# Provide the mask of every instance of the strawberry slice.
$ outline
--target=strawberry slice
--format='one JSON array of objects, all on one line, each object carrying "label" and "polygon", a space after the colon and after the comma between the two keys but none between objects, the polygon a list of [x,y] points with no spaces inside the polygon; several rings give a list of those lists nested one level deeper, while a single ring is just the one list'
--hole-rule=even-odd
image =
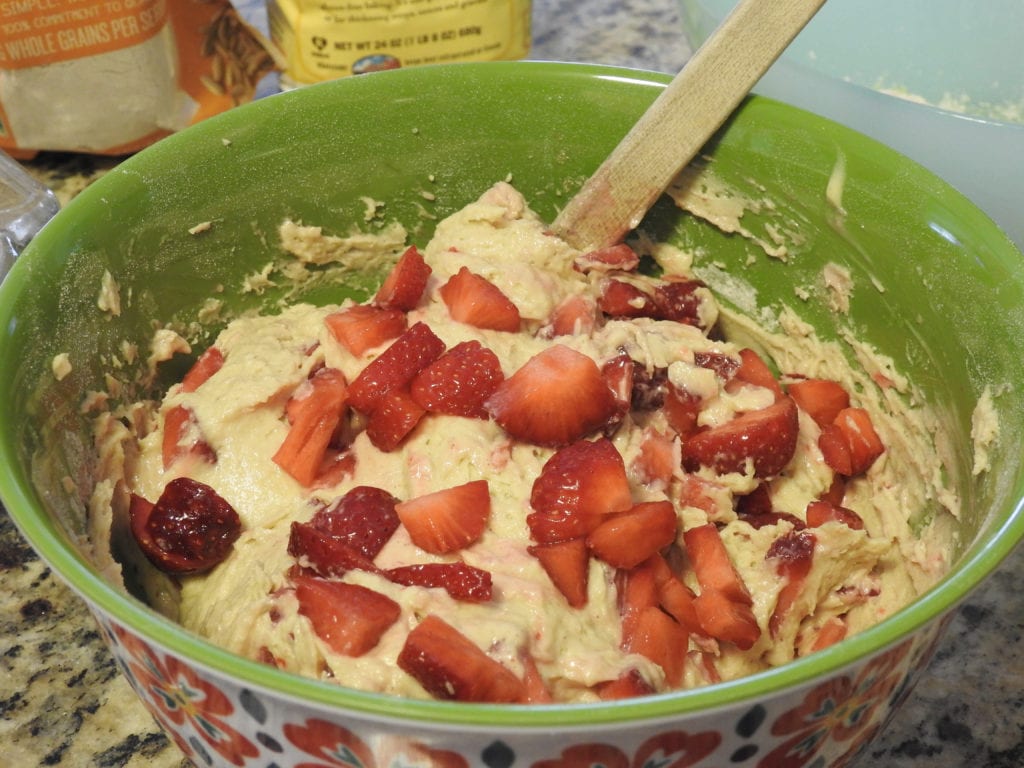
[{"label": "strawberry slice", "polygon": [[292,421],[288,434],[272,458],[275,463],[302,485],[308,487],[313,483],[321,466],[332,438],[341,421],[347,403],[348,387],[344,375],[337,369],[325,367],[318,370],[298,388],[286,406],[287,412]]},{"label": "strawberry slice", "polygon": [[398,666],[419,682],[428,693],[439,699],[475,702],[520,702],[526,699],[526,687],[518,677],[500,663],[490,657],[459,631],[435,615],[430,613],[409,634],[397,660]]},{"label": "strawberry slice", "polygon": [[722,424],[694,434],[683,441],[683,465],[690,471],[696,471],[701,466],[709,466],[720,474],[746,471],[748,460],[752,465],[754,476],[761,478],[777,475],[789,462],[795,453],[799,428],[797,405],[791,398],[784,396],[770,406],[741,414]]},{"label": "strawberry slice", "polygon": [[432,270],[426,263],[414,244],[403,253],[378,290],[373,300],[373,304],[381,308],[406,312],[415,308],[421,298]]},{"label": "strawberry slice", "polygon": [[[850,460],[849,471],[839,473],[849,476],[855,476],[866,472],[874,462],[885,451],[884,446],[874,427],[869,413],[861,408],[849,407],[839,412],[832,425],[839,432],[849,451]],[[841,471],[833,466],[833,471]]]},{"label": "strawberry slice", "polygon": [[411,382],[411,397],[426,411],[467,417],[486,418],[488,414],[483,404],[505,378],[497,355],[478,341],[472,340],[457,344],[419,372]]},{"label": "strawberry slice", "polygon": [[809,503],[806,509],[806,524],[811,527],[819,527],[828,522],[839,522],[855,530],[864,530],[864,521],[854,510],[820,499]]},{"label": "strawberry slice", "polygon": [[811,378],[791,382],[788,387],[788,392],[800,408],[813,418],[821,428],[833,423],[841,411],[850,405],[849,393],[837,382],[832,380]]},{"label": "strawberry slice", "polygon": [[667,487],[672,480],[679,463],[676,455],[675,442],[672,437],[651,428],[645,428],[640,443],[639,453],[632,463],[631,468],[640,481],[648,485],[656,485],[662,488]]},{"label": "strawberry slice", "polygon": [[407,316],[397,309],[387,309],[372,305],[353,305],[329,314],[325,319],[325,324],[333,336],[354,356],[360,356],[369,350],[374,349],[401,335],[407,329]]},{"label": "strawberry slice", "polygon": [[530,503],[534,511],[527,516],[527,522],[534,540],[543,544],[558,542],[585,536],[597,527],[605,515],[626,510],[632,507],[631,493],[622,456],[607,437],[591,441],[581,440],[557,451],[546,461],[532,487]]},{"label": "strawberry slice", "polygon": [[828,647],[844,639],[848,631],[848,627],[844,619],[835,616],[829,618],[824,622],[816,635],[811,647],[811,651],[818,651]]},{"label": "strawberry slice", "polygon": [[544,446],[555,447],[567,445],[604,426],[617,412],[617,402],[597,365],[590,357],[562,345],[555,344],[532,357],[518,370],[502,382],[485,402],[485,408],[499,425],[515,439]]},{"label": "strawberry slice", "polygon": [[649,561],[630,569],[618,569],[615,574],[615,581],[617,592],[618,607],[621,619],[621,627],[623,642],[631,634],[632,626],[643,609],[659,606],[658,586],[654,568]]},{"label": "strawberry slice", "polygon": [[562,593],[571,607],[580,608],[588,602],[589,553],[585,540],[580,538],[558,542],[528,546],[527,551],[538,560],[556,588]]},{"label": "strawberry slice", "polygon": [[131,494],[129,506],[129,524],[131,532],[143,553],[151,563],[163,572],[178,575],[192,574],[207,571],[223,561],[230,553],[241,532],[241,523],[236,510],[211,487],[187,477],[177,477],[168,482],[155,504],[136,494]]},{"label": "strawberry slice", "polygon": [[[781,386],[770,368],[760,355],[753,350],[745,347],[739,351],[740,363],[731,382],[741,382],[766,388],[772,391],[778,400],[784,396]],[[727,383],[727,389],[731,388]]]},{"label": "strawberry slice", "polygon": [[674,508],[670,501],[652,501],[639,503],[627,511],[609,515],[587,536],[586,543],[595,555],[614,567],[628,569],[636,566],[675,541],[678,519]]},{"label": "strawberry slice", "polygon": [[372,560],[356,547],[347,542],[344,537],[336,537],[310,523],[291,522],[287,553],[300,561],[307,563],[306,568],[316,575],[339,578],[351,570],[361,570],[372,573],[379,572]]},{"label": "strawberry slice", "polygon": [[743,361],[740,357],[713,351],[695,351],[694,356],[694,365],[714,371],[718,378],[727,383],[733,379],[741,365]]},{"label": "strawberry slice", "polygon": [[594,300],[582,294],[572,294],[558,304],[552,312],[544,329],[546,337],[566,335],[587,336],[593,333],[597,326],[597,306]]},{"label": "strawberry slice", "polygon": [[415,428],[427,412],[415,399],[405,386],[390,389],[379,401],[367,420],[366,427],[367,436],[373,445],[383,452],[390,452],[396,449]]},{"label": "strawberry slice", "polygon": [[574,260],[574,269],[584,273],[618,271],[627,272],[635,270],[639,265],[639,257],[632,247],[624,243],[614,245],[592,250],[578,255]]},{"label": "strawberry slice", "polygon": [[657,607],[652,606],[641,609],[631,625],[623,643],[624,650],[641,654],[662,667],[668,684],[674,687],[681,683],[689,648],[689,633],[670,616]]},{"label": "strawberry slice", "polygon": [[601,700],[618,700],[653,694],[655,690],[653,686],[645,680],[638,670],[634,668],[627,671],[614,680],[607,681],[599,684],[595,690]]},{"label": "strawberry slice", "polygon": [[439,357],[445,350],[444,342],[423,322],[417,322],[400,335],[394,342],[360,372],[351,385],[349,391],[349,401],[353,407],[365,414],[370,414],[389,391],[408,385],[416,374]]},{"label": "strawberry slice", "polygon": [[654,290],[655,315],[656,319],[669,320],[701,328],[706,324],[704,308],[706,292],[697,291],[705,285],[700,280],[687,280],[673,279],[657,285]]},{"label": "strawberry slice", "polygon": [[552,703],[554,699],[548,686],[539,669],[535,659],[529,652],[525,650],[519,654],[523,668],[523,681],[525,692],[523,703],[538,704]]},{"label": "strawberry slice", "polygon": [[695,433],[698,427],[698,419],[703,398],[667,381],[663,407],[663,411],[670,427],[682,438],[686,438]]},{"label": "strawberry slice", "polygon": [[721,593],[729,600],[749,606],[753,604],[749,591],[733,565],[717,527],[713,524],[708,523],[684,531],[683,538],[689,559],[702,590],[713,590]]},{"label": "strawberry slice", "polygon": [[199,357],[185,376],[182,382],[181,391],[187,393],[193,392],[223,367],[224,359],[222,352],[217,347],[208,347]]},{"label": "strawberry slice", "polygon": [[769,620],[769,630],[773,638],[777,638],[782,625],[804,588],[806,578],[813,564],[813,558],[816,541],[814,534],[806,530],[799,531],[793,530],[775,540],[766,552],[766,559],[774,561],[775,570],[786,582],[779,592],[775,606]]},{"label": "strawberry slice", "polygon": [[724,642],[732,643],[742,650],[749,650],[760,638],[761,632],[750,606],[731,601],[724,593],[711,589],[703,590],[694,600],[694,607],[704,632],[709,636]]},{"label": "strawberry slice", "polygon": [[443,588],[453,598],[460,601],[481,603],[490,601],[492,597],[492,578],[489,572],[461,562],[448,562],[444,563],[427,563],[402,566],[386,569],[382,574],[392,582],[406,586],[418,586],[428,588]]},{"label": "strawberry slice", "polygon": [[164,429],[162,439],[162,460],[165,471],[180,460],[190,457],[210,463],[216,463],[216,454],[210,445],[199,435],[199,428],[191,409],[183,405],[177,405],[167,410],[164,416]]},{"label": "strawberry slice", "polygon": [[424,550],[434,554],[445,554],[465,548],[479,539],[486,529],[491,509],[491,501],[487,480],[478,480],[426,494],[398,503],[396,511],[414,544]]},{"label": "strawberry slice", "polygon": [[597,300],[597,306],[606,315],[613,318],[655,317],[658,313],[654,296],[631,282],[611,278],[606,280],[602,283],[601,292]]},{"label": "strawberry slice", "polygon": [[690,633],[702,633],[699,618],[694,607],[695,596],[692,590],[684,584],[661,555],[655,555],[642,566],[651,570],[656,592],[656,598],[658,605]]},{"label": "strawberry slice", "polygon": [[399,619],[401,611],[400,606],[389,597],[363,586],[302,575],[292,575],[300,613],[309,620],[315,633],[338,654],[355,657],[363,655],[375,647],[386,630]]},{"label": "strawberry slice", "polygon": [[494,284],[482,276],[472,272],[467,267],[461,267],[439,290],[442,299],[447,307],[452,319],[478,328],[510,332],[519,331],[521,319],[519,311],[509,298]]},{"label": "strawberry slice", "polygon": [[387,491],[373,486],[357,486],[348,491],[331,506],[317,511],[310,520],[310,524],[316,529],[342,541],[371,560],[375,558],[400,525],[400,521],[395,510],[398,500]]}]

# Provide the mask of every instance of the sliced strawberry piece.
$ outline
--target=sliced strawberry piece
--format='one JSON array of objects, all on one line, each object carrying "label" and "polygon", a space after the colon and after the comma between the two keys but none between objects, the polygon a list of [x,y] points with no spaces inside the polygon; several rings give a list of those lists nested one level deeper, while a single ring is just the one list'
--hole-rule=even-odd
[{"label": "sliced strawberry piece", "polygon": [[627,569],[636,566],[675,541],[678,521],[674,506],[668,501],[641,502],[627,511],[610,515],[587,537],[587,544],[595,555],[614,567]]},{"label": "sliced strawberry piece", "polygon": [[375,558],[401,524],[395,508],[399,500],[385,490],[370,486],[357,486],[347,492],[329,507],[316,511],[309,523],[316,529],[342,541],[371,560]]},{"label": "sliced strawberry piece", "polygon": [[442,588],[453,598],[460,601],[481,603],[490,601],[492,597],[492,578],[489,572],[461,562],[448,562],[444,563],[427,563],[402,566],[387,569],[382,573],[391,581],[406,586],[418,586],[428,588]]},{"label": "sliced strawberry piece", "polygon": [[683,465],[690,471],[696,471],[701,466],[709,466],[720,474],[745,471],[748,461],[752,462],[754,476],[761,478],[777,475],[789,462],[795,453],[799,429],[798,410],[792,398],[784,396],[769,407],[741,414],[722,424],[694,434],[683,441]]},{"label": "sliced strawberry piece", "polygon": [[475,702],[520,702],[526,699],[526,687],[518,677],[500,663],[490,657],[459,631],[435,615],[430,613],[409,634],[397,660],[398,666],[419,682],[428,693],[439,699]]},{"label": "sliced strawberry piece", "polygon": [[554,585],[565,597],[571,607],[580,608],[588,602],[589,553],[585,540],[580,538],[555,543],[533,545],[528,547],[528,553],[537,558]]},{"label": "sliced strawberry piece", "polygon": [[624,649],[644,656],[663,668],[667,684],[674,687],[680,685],[689,648],[689,633],[671,617],[656,607],[648,607],[641,610],[631,624],[628,635],[624,639]]},{"label": "sliced strawberry piece", "polygon": [[635,270],[639,264],[639,256],[630,246],[624,243],[617,244],[582,253],[574,259],[574,268],[582,273],[618,271],[627,272]]},{"label": "sliced strawberry piece", "polygon": [[600,295],[597,301],[598,308],[608,317],[618,318],[654,317],[658,312],[653,295],[630,282],[614,279],[608,279],[603,282]]},{"label": "sliced strawberry piece", "polygon": [[485,402],[485,407],[497,423],[513,438],[543,446],[557,447],[567,445],[604,426],[616,413],[617,407],[615,397],[607,385],[596,363],[589,357],[557,343],[535,355],[501,384]]},{"label": "sliced strawberry piece", "polygon": [[387,596],[363,586],[314,577],[295,575],[293,579],[300,613],[310,621],[315,633],[337,653],[354,657],[363,655],[375,647],[386,630],[398,620],[401,610],[398,604]]},{"label": "sliced strawberry piece", "polygon": [[151,563],[163,572],[178,575],[199,573],[209,570],[224,560],[230,553],[241,532],[241,522],[234,508],[211,487],[187,477],[177,477],[168,482],[157,501],[153,503],[138,495],[132,493],[129,506],[129,518],[130,530],[143,553]]},{"label": "sliced strawberry piece", "polygon": [[552,703],[554,699],[549,688],[538,667],[535,658],[528,652],[524,652],[520,654],[523,671],[523,682],[525,690],[523,703],[538,704]]},{"label": "sliced strawberry piece", "polygon": [[721,516],[725,509],[731,509],[733,505],[731,493],[724,486],[711,480],[692,474],[684,474],[680,480],[678,502],[679,508],[692,507],[704,511],[709,520],[714,520]]},{"label": "sliced strawberry piece", "polygon": [[851,461],[849,476],[854,476],[864,473],[884,451],[884,446],[874,427],[869,413],[861,408],[850,407],[842,410],[837,416],[833,424],[841,433],[849,449]]},{"label": "sliced strawberry piece", "polygon": [[789,383],[788,392],[800,408],[808,414],[819,426],[824,427],[834,422],[839,413],[850,405],[849,393],[837,382],[824,379],[803,379]]},{"label": "sliced strawberry piece", "polygon": [[192,410],[183,405],[177,405],[167,410],[164,416],[164,429],[162,439],[162,457],[164,469],[168,469],[176,462],[189,456],[208,463],[216,463],[216,453],[202,437],[194,437],[190,442],[186,442],[190,434],[198,433],[198,427]]},{"label": "sliced strawberry piece", "polygon": [[695,433],[698,427],[698,418],[703,401],[701,397],[677,386],[670,382],[666,382],[666,390],[664,399],[663,410],[669,426],[682,438],[686,438]]},{"label": "sliced strawberry piece", "polygon": [[848,477],[854,476],[853,461],[849,445],[842,430],[836,424],[829,424],[822,428],[818,440],[818,447],[822,455],[825,464],[839,476]]},{"label": "sliced strawberry piece", "polygon": [[396,449],[415,428],[426,413],[425,409],[415,400],[408,389],[404,386],[391,389],[381,398],[367,420],[366,427],[367,436],[373,445],[383,452],[390,452]]},{"label": "sliced strawberry piece", "polygon": [[640,613],[645,609],[659,605],[659,599],[657,579],[653,565],[649,561],[628,570],[619,569],[614,576],[617,589],[618,606],[621,618],[623,645],[632,632],[632,628]]},{"label": "sliced strawberry piece", "polygon": [[773,561],[776,572],[787,581],[779,592],[775,606],[769,620],[769,630],[773,638],[777,638],[782,625],[804,588],[806,578],[813,564],[813,558],[816,541],[814,534],[806,530],[799,531],[793,530],[775,540],[766,552],[766,559]]},{"label": "sliced strawberry piece", "polygon": [[634,374],[636,363],[624,351],[607,360],[601,367],[601,373],[608,387],[613,394],[619,411],[625,413],[629,411],[632,400]]},{"label": "sliced strawberry piece", "polygon": [[656,484],[660,487],[665,487],[672,481],[679,464],[676,452],[674,439],[668,435],[647,427],[642,434],[639,452],[632,465],[632,469],[640,481],[648,485]]},{"label": "sliced strawberry piece", "polygon": [[345,449],[339,450],[329,447],[316,474],[316,478],[311,487],[312,489],[329,488],[339,484],[347,477],[351,477],[355,473],[356,463],[356,456],[351,450]]},{"label": "sliced strawberry piece", "polygon": [[183,379],[181,391],[187,393],[193,392],[223,367],[224,359],[222,352],[214,346],[206,349],[199,357]]},{"label": "sliced strawberry piece", "polygon": [[438,358],[445,350],[444,342],[423,322],[417,322],[400,335],[393,343],[363,369],[350,386],[349,397],[352,406],[365,414],[370,414],[388,391],[408,385],[418,372]]},{"label": "sliced strawberry piece", "polygon": [[411,395],[418,404],[427,411],[467,417],[486,418],[488,414],[483,404],[505,378],[497,355],[491,350],[481,345],[479,341],[472,340],[457,344],[419,372],[411,383]]},{"label": "sliced strawberry piece", "polygon": [[372,560],[343,537],[336,537],[318,528],[312,523],[291,522],[287,553],[295,558],[308,563],[307,570],[316,575],[339,578],[351,570],[361,570],[372,573],[379,572]]},{"label": "sliced strawberry piece", "polygon": [[841,506],[845,497],[846,489],[846,478],[838,473],[833,476],[832,481],[828,489],[819,496],[819,500],[827,502],[835,506]]},{"label": "sliced strawberry piece", "polygon": [[828,522],[839,522],[855,530],[864,530],[864,521],[855,511],[823,500],[816,500],[809,503],[806,509],[806,524],[811,527],[819,527]]},{"label": "sliced strawberry piece", "polygon": [[403,253],[378,290],[373,300],[373,304],[381,308],[406,312],[415,308],[421,298],[432,270],[426,263],[414,244]]},{"label": "sliced strawberry piece", "polygon": [[669,280],[656,286],[654,292],[654,300],[657,319],[669,320],[697,327],[704,327],[705,321],[703,316],[705,299],[703,293],[697,290],[705,286],[703,282],[696,280]]},{"label": "sliced strawberry piece", "polygon": [[544,544],[583,537],[595,529],[605,515],[626,510],[632,507],[631,493],[622,456],[607,437],[591,441],[581,440],[557,451],[548,459],[532,486],[530,503],[534,511],[527,516],[527,523],[535,541]]},{"label": "sliced strawberry piece", "polygon": [[713,524],[709,523],[683,531],[683,538],[688,556],[702,590],[713,590],[721,593],[731,600],[741,604],[752,605],[753,601],[747,588],[733,565],[717,527]]},{"label": "sliced strawberry piece", "polygon": [[722,641],[732,643],[742,650],[749,650],[760,638],[761,632],[750,606],[730,600],[724,593],[713,589],[705,589],[694,599],[694,607],[704,631],[707,635]]},{"label": "sliced strawberry piece", "polygon": [[643,566],[651,569],[656,590],[657,604],[690,633],[703,633],[694,605],[695,596],[692,590],[681,581],[661,555],[655,555]]},{"label": "sliced strawberry piece", "polygon": [[753,385],[763,387],[772,391],[777,399],[782,398],[784,394],[779,382],[764,359],[752,349],[746,348],[739,350],[740,364],[734,375],[733,382],[742,382]]},{"label": "sliced strawberry piece", "polygon": [[812,644],[811,651],[818,651],[828,647],[844,639],[848,630],[848,624],[840,617],[831,617],[825,621],[819,630]]},{"label": "sliced strawberry piece", "polygon": [[718,378],[727,383],[734,378],[742,363],[742,359],[738,357],[724,353],[707,351],[695,351],[694,356],[694,365],[714,371]]},{"label": "sliced strawberry piece", "polygon": [[353,305],[329,314],[325,319],[325,324],[333,336],[354,356],[360,356],[369,350],[374,349],[399,336],[407,329],[407,315],[396,309],[387,309],[372,305]]},{"label": "sliced strawberry piece", "polygon": [[545,337],[565,335],[587,336],[593,333],[597,325],[597,307],[594,300],[582,294],[575,294],[566,298],[555,307],[545,327]]},{"label": "sliced strawberry piece", "polygon": [[332,438],[341,421],[346,405],[349,390],[344,376],[341,371],[333,368],[321,368],[302,384],[286,406],[287,411],[292,420],[291,426],[284,440],[272,458],[274,462],[301,484],[308,487],[313,483],[320,468]]},{"label": "sliced strawberry piece", "polygon": [[478,480],[420,496],[400,503],[396,507],[396,511],[414,544],[424,550],[434,554],[445,554],[467,547],[479,539],[486,529],[491,509],[491,501],[487,480]]},{"label": "sliced strawberry piece", "polygon": [[498,287],[482,276],[472,272],[467,267],[461,267],[439,290],[442,299],[447,307],[452,319],[478,328],[510,332],[519,331],[521,319],[518,308]]},{"label": "sliced strawberry piece", "polygon": [[653,694],[655,690],[653,686],[645,680],[638,670],[634,668],[623,673],[619,678],[599,684],[596,689],[600,700],[618,700]]}]

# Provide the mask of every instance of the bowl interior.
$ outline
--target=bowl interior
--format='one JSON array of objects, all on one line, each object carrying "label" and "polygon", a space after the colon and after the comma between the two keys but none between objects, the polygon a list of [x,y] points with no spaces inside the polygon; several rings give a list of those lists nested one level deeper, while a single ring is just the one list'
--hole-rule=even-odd
[{"label": "bowl interior", "polygon": [[[342,234],[365,223],[366,198],[384,202],[382,219],[405,223],[414,242],[425,243],[436,220],[469,202],[497,180],[510,178],[549,220],[669,81],[665,75],[582,65],[493,62],[384,72],[283,93],[219,116],[162,141],[119,166],[72,201],[33,241],[0,289],[0,398],[8,405],[0,414],[0,493],[16,522],[41,555],[97,609],[181,654],[269,689],[333,704],[450,722],[567,725],[704,708],[798,682],[883,646],[944,613],[991,571],[1024,532],[1019,503],[1024,491],[1020,446],[1024,421],[1024,391],[1009,384],[1023,379],[1024,265],[1018,252],[983,213],[935,176],[860,134],[767,98],[751,97],[707,149],[715,174],[733,187],[774,201],[773,211],[743,218],[753,231],[784,224],[803,236],[787,263],[766,257],[745,238],[729,236],[661,201],[644,226],[728,269],[752,286],[760,306],[791,303],[827,337],[846,325],[893,359],[937,408],[960,440],[957,466],[948,467],[965,502],[958,567],[939,587],[889,621],[828,651],[734,684],[662,696],[625,705],[494,713],[485,707],[396,701],[297,678],[215,649],[105,585],[80,546],[93,460],[87,419],[79,408],[87,392],[109,390],[110,360],[124,358],[124,343],[139,344],[141,360],[112,372],[124,382],[124,398],[145,394],[138,379],[156,320],[192,330],[199,349],[219,326],[194,323],[210,297],[224,301],[223,319],[235,312],[271,307],[288,290],[281,286],[258,293],[241,291],[242,281],[278,256],[276,227],[286,216]],[[985,386],[991,386],[1003,431],[987,474],[971,475],[971,411]],[[793,286],[813,286],[828,260],[847,266],[857,285],[848,317],[836,317],[817,293],[796,301]],[[380,274],[331,274],[297,295],[307,301],[330,301],[365,293]],[[122,300],[120,315],[97,311],[97,300],[105,271],[119,283]],[[846,163],[841,218],[825,191],[839,164]],[[68,353],[73,371],[58,382],[50,364],[58,353]]]}]

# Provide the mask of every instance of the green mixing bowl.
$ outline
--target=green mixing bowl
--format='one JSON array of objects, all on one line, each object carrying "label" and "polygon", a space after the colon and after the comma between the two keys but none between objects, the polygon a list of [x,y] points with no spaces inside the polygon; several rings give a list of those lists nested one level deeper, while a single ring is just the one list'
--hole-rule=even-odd
[{"label": "green mixing bowl", "polygon": [[[431,67],[373,74],[273,96],[201,123],[128,159],[73,200],[27,248],[0,289],[0,465],[0,495],[18,526],[48,564],[88,602],[123,671],[154,715],[198,765],[342,764],[345,752],[369,764],[472,765],[580,765],[583,756],[618,766],[669,756],[675,765],[839,765],[855,754],[902,701],[957,603],[986,578],[1024,535],[1023,389],[1024,260],[998,228],[969,201],[925,170],[859,133],[760,96],[747,100],[706,150],[718,179],[775,205],[744,217],[745,228],[768,239],[780,222],[801,235],[786,261],[766,257],[748,238],[726,234],[662,200],[643,227],[702,256],[711,282],[724,266],[754,289],[760,308],[790,302],[828,338],[847,328],[888,355],[934,405],[956,442],[956,466],[946,467],[963,501],[961,541],[952,572],[922,598],[870,630],[781,668],[724,684],[616,703],[522,707],[401,700],[301,678],[214,648],[108,584],[87,556],[84,516],[95,461],[84,402],[89,392],[109,391],[108,373],[123,382],[123,397],[136,398],[167,383],[141,380],[149,340],[157,323],[178,327],[202,348],[219,326],[198,321],[211,297],[224,301],[219,317],[273,306],[283,295],[321,303],[364,294],[381,278],[380,270],[340,275],[327,270],[303,289],[281,285],[258,292],[241,291],[243,280],[278,258],[277,226],[286,216],[342,234],[365,223],[366,197],[385,202],[384,218],[404,223],[415,242],[424,244],[437,220],[468,203],[496,181],[509,177],[539,212],[550,220],[669,81],[665,75],[581,65],[518,62]],[[971,411],[988,386],[1002,428],[985,473],[972,474]],[[848,267],[855,285],[848,315],[834,313],[815,289],[796,299],[795,287],[817,286],[825,262]],[[122,299],[119,315],[96,308],[105,272],[118,282]],[[128,343],[140,345],[139,361],[111,370]],[[58,381],[51,361],[67,352],[72,372]],[[825,191],[843,175],[841,206]]]}]

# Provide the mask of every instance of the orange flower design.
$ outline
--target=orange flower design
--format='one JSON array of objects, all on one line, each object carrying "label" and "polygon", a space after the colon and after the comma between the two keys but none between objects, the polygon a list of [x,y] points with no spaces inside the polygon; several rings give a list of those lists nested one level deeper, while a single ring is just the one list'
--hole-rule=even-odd
[{"label": "orange flower design", "polygon": [[563,750],[561,757],[533,763],[532,768],[592,768],[599,766],[607,768],[687,768],[697,764],[716,749],[721,741],[720,733],[710,731],[691,735],[681,731],[671,731],[659,734],[642,743],[631,759],[618,747],[600,743],[576,745]]}]

